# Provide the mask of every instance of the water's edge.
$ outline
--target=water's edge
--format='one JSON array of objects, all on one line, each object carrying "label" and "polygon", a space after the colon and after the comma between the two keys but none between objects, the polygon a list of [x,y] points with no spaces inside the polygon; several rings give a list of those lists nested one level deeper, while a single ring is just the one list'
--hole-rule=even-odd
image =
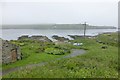
[{"label": "water's edge", "polygon": [[[43,30],[39,29],[2,29],[2,34],[0,34],[0,38],[4,39],[5,40],[17,40],[18,38],[19,37],[23,35],[27,35],[31,36],[34,35],[38,35],[47,36],[48,38],[52,40],[52,38],[50,38],[54,35],[56,35],[68,38],[70,39],[71,38],[67,35],[83,35],[84,34],[84,30],[56,30],[50,29],[46,30],[48,29]],[[110,32],[115,32],[119,30],[115,29],[89,29],[87,30],[86,31],[86,35],[93,36],[103,33]]]}]

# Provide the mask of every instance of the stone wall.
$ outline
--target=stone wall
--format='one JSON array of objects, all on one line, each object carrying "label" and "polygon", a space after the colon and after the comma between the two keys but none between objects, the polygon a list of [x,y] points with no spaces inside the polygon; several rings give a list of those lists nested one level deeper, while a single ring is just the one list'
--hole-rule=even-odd
[{"label": "stone wall", "polygon": [[21,59],[21,52],[19,47],[13,44],[12,44],[9,42],[5,40],[2,40],[2,63],[6,63],[5,64],[9,63],[14,62]]}]

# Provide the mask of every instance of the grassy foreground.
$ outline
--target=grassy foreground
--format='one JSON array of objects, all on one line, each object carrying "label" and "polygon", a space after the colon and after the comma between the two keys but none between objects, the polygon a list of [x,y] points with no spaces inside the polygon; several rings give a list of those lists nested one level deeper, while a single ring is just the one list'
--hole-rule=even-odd
[{"label": "grassy foreground", "polygon": [[[2,65],[2,69],[5,70],[7,70],[12,68],[25,66],[29,64],[30,65],[31,64],[35,64],[48,61],[53,60],[57,58],[63,57],[64,56],[68,54],[69,54],[69,52],[65,52],[65,54],[63,55],[51,55],[46,53],[45,51],[50,48],[53,47],[51,48],[58,47],[53,43],[49,43],[45,42],[45,43],[37,41],[27,40],[19,41],[15,40],[10,42],[12,42],[12,43],[17,45],[21,47],[22,56],[22,60],[17,61],[13,63],[7,64],[8,65],[4,64]],[[63,48],[65,47],[61,45],[59,47]],[[68,49],[67,49],[68,51],[70,50]]]},{"label": "grassy foreground", "polygon": [[[81,47],[75,47],[71,45],[68,46],[68,44],[64,44],[65,47],[65,45],[69,48],[82,48],[87,49],[85,54],[73,58],[58,60],[53,62],[49,62],[48,64],[38,67],[26,68],[22,70],[16,71],[9,74],[3,76],[3,78],[118,78],[118,42],[117,44],[118,40],[117,33],[113,33],[109,34],[102,34],[95,38],[89,39],[88,38],[84,39],[80,39],[78,38],[70,42],[82,42],[83,44],[83,46]],[[28,60],[26,63],[24,63],[25,61],[26,60],[21,60],[21,64],[28,64]],[[15,67],[16,64],[16,66],[18,65],[17,62],[10,65],[12,65],[11,67]],[[33,56],[33,58],[31,62],[29,63],[35,62],[34,60],[36,59],[38,59]],[[10,67],[8,64],[7,66],[5,65],[4,64],[5,69],[10,68]],[[56,58],[56,55],[54,55],[53,54],[51,59],[53,59],[53,56]],[[108,47],[104,49],[101,47],[105,46]],[[41,59],[40,55],[43,56],[40,54],[39,53],[39,58]],[[46,56],[42,58],[44,59],[45,57],[49,57],[47,56]],[[43,60],[39,60],[37,61],[41,61]],[[96,41],[99,40],[99,42]],[[45,54],[48,55],[50,54]],[[29,55],[31,55],[30,53]],[[36,56],[38,57],[38,55]],[[26,57],[25,59],[27,59]],[[23,66],[25,65],[21,65]],[[32,59],[32,56],[31,57]],[[19,64],[19,61],[18,62]]]}]

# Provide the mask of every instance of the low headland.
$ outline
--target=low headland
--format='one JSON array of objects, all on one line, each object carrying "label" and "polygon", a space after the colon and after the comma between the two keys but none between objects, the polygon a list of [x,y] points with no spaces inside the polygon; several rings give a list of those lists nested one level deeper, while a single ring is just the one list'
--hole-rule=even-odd
[{"label": "low headland", "polygon": [[[61,29],[65,30],[63,29],[67,30],[71,30],[84,29],[85,24],[33,24],[29,25],[27,24],[21,25],[17,24],[19,25],[15,24],[17,25],[12,25],[8,24],[10,25],[2,25],[2,29],[55,29],[60,30],[58,29],[62,30]],[[99,26],[91,25],[87,24],[86,27],[88,29],[116,29],[116,27],[112,26]]]}]

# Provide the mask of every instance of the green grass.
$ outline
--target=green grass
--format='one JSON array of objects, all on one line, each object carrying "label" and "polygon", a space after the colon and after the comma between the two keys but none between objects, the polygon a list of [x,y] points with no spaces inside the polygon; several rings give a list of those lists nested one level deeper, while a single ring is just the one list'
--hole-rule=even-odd
[{"label": "green grass", "polygon": [[6,65],[3,65],[2,69],[4,70],[17,67],[25,66],[29,64],[36,64],[42,62],[44,62],[56,59],[57,58],[64,56],[65,55],[51,55],[44,53],[40,53],[42,54],[31,54],[28,58],[21,60],[17,61],[17,62]]},{"label": "green grass", "polygon": [[[5,70],[12,68],[18,67],[25,66],[29,64],[36,64],[41,62],[45,62],[56,59],[57,58],[63,57],[64,56],[68,54],[69,53],[65,53],[65,55],[52,55],[48,54],[43,51],[41,51],[41,48],[45,47],[45,48],[49,47],[47,48],[51,47],[55,47],[56,46],[51,43],[50,42],[48,46],[48,43],[34,42],[26,40],[28,41],[24,42],[25,45],[23,46],[21,46],[21,50],[23,57],[22,55],[22,60],[17,61],[13,63],[7,64],[9,65],[4,64],[2,65],[2,69]],[[12,43],[19,45],[20,41],[12,41]],[[43,45],[44,43],[44,47]]]},{"label": "green grass", "polygon": [[24,69],[23,71],[19,71],[11,73],[5,76],[5,77],[22,78],[20,77],[25,78],[25,77],[34,78],[86,78],[84,77],[91,78],[117,78],[118,76],[118,56],[117,47],[109,46],[109,48],[105,50],[101,49],[101,45],[95,45],[91,47],[90,47],[86,54],[84,54],[80,56],[68,59],[64,59],[59,61],[52,62],[44,66],[40,67],[35,67],[31,69],[31,68]]},{"label": "green grass", "polygon": [[113,33],[109,34],[111,33],[107,33],[105,34],[100,34],[96,39],[105,43],[106,44],[113,46],[118,46],[118,33]]},{"label": "green grass", "polygon": [[[106,37],[106,35],[100,35],[95,39],[87,39],[89,38],[83,39],[77,39],[70,42],[82,42],[83,44],[83,46],[81,47],[76,47],[71,45],[63,44],[64,47],[65,45],[70,48],[79,48],[88,49],[85,54],[75,57],[67,59],[57,60],[59,61],[49,62],[48,64],[38,67],[38,66],[36,67],[28,68],[21,70],[10,73],[2,77],[5,78],[118,78],[118,47],[116,45],[119,43],[115,42],[113,46],[113,43],[114,39],[110,40],[112,41],[107,41],[107,39],[109,39],[113,36],[115,39],[117,38],[116,33],[111,34],[112,36],[110,36]],[[98,39],[105,42],[106,40],[107,42],[109,44],[101,44],[96,42],[96,39]],[[107,46],[107,48],[105,49],[100,48],[103,46]],[[45,58],[44,56],[43,58]],[[33,57],[32,59],[34,59]]]}]

